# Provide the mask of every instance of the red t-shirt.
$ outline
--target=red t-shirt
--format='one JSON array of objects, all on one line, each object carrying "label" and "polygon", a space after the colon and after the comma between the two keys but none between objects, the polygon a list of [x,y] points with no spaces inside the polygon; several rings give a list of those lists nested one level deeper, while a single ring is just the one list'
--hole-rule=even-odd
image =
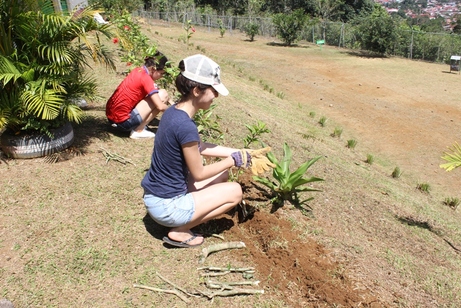
[{"label": "red t-shirt", "polygon": [[120,123],[129,119],[131,111],[135,108],[137,104],[147,96],[158,93],[158,87],[148,73],[146,66],[133,69],[119,85],[107,102],[106,107],[106,115],[109,120],[115,123]]}]

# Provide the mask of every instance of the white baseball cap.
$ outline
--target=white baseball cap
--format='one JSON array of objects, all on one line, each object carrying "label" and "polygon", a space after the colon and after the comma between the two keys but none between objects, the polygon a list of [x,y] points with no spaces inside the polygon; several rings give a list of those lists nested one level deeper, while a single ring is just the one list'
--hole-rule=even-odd
[{"label": "white baseball cap", "polygon": [[229,93],[228,89],[221,83],[220,74],[220,66],[215,62],[209,58],[201,54],[197,54],[183,59],[185,68],[181,73],[184,77],[202,84],[210,85],[220,94],[226,97]]}]

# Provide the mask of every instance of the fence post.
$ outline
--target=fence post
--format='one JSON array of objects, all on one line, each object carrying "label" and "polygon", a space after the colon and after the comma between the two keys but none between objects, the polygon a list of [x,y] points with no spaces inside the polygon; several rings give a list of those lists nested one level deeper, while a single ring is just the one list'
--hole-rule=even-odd
[{"label": "fence post", "polygon": [[411,29],[412,33],[411,31],[411,36],[410,49],[409,58],[412,59],[413,43],[413,36],[414,34],[413,29]]}]

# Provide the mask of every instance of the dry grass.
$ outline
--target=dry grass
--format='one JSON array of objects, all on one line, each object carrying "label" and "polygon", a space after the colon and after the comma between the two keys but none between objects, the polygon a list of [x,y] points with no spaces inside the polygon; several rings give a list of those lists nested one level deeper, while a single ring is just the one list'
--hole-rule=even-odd
[{"label": "dry grass", "polygon": [[[442,204],[443,197],[459,197],[459,173],[441,174],[431,171],[424,174],[423,167],[409,164],[426,152],[434,153],[435,140],[421,141],[421,150],[406,149],[407,157],[373,142],[372,137],[380,138],[379,129],[361,127],[367,119],[355,117],[352,108],[372,110],[359,104],[365,92],[349,97],[347,80],[354,74],[368,74],[360,68],[373,62],[375,70],[380,72],[380,87],[389,89],[389,95],[395,92],[393,80],[403,75],[402,87],[414,88],[415,78],[405,79],[437,65],[390,59],[375,60],[357,57],[325,46],[320,53],[315,47],[283,48],[271,46],[261,38],[250,44],[238,32],[220,39],[219,32],[196,31],[191,41],[194,45],[188,49],[176,39],[181,35],[181,27],[153,24],[147,31],[163,52],[176,62],[187,55],[199,52],[196,46],[222,65],[224,82],[231,92],[229,97],[216,99],[216,111],[222,119],[220,125],[226,129],[225,144],[240,147],[247,132],[245,125],[261,120],[273,132],[262,137],[280,155],[283,142],[287,142],[295,155],[294,166],[316,155],[325,156],[311,168],[312,175],[326,179],[311,205],[315,219],[305,219],[296,211],[282,209],[278,215],[289,221],[297,238],[294,243],[279,235],[268,242],[271,248],[302,250],[302,246],[292,246],[309,238],[325,246],[320,256],[340,262],[341,266],[335,276],[346,275],[356,283],[356,288],[369,291],[387,307],[461,307],[461,238],[459,213]],[[164,249],[160,240],[167,230],[154,224],[145,215],[140,182],[150,162],[152,140],[133,140],[108,132],[104,112],[104,102],[123,77],[95,67],[100,80],[101,100],[91,103],[84,124],[75,127],[76,141],[72,148],[53,164],[48,164],[44,159],[0,161],[1,215],[0,259],[1,297],[9,299],[18,307],[190,307],[175,296],[132,288],[135,283],[161,288],[170,288],[156,276],[156,272],[187,289],[197,288],[203,280],[196,272],[199,250]],[[267,291],[265,295],[192,300],[195,306],[230,307],[296,307],[296,299],[306,299],[305,295],[296,293],[296,281],[291,281],[293,293],[276,292],[280,287],[269,277],[260,277]],[[259,263],[248,254],[229,251],[209,259],[223,266],[253,266]],[[388,101],[374,103],[389,117],[397,117],[404,104],[413,100],[413,108],[418,109],[414,98],[401,94],[402,100],[393,105]],[[207,227],[207,232],[225,234],[227,240],[243,240],[228,230],[237,230],[245,234],[245,225],[228,225],[224,221]],[[440,106],[432,94],[440,90],[437,78],[426,74],[424,88],[419,92],[421,102],[432,100]],[[459,141],[458,115],[459,107],[444,106],[451,112],[442,121]],[[114,160],[107,161],[101,148],[133,162],[124,164]],[[347,66],[350,76],[320,64],[320,56],[329,64]],[[415,188],[417,182],[431,182],[431,194],[423,194]],[[303,76],[289,73],[303,62],[310,74]],[[347,139],[358,139],[358,147],[352,151],[344,146]],[[343,127],[342,138],[332,138],[329,134],[336,126]],[[363,159],[369,151],[377,154],[373,165],[366,164]],[[308,114],[327,115],[326,129],[318,126],[319,118]],[[403,174],[397,179],[390,176],[395,165],[402,166]],[[276,55],[279,60],[261,64],[262,57]],[[429,169],[437,166],[439,156],[432,155]],[[208,244],[221,241],[210,236]],[[297,83],[300,91],[296,93],[291,86]],[[386,142],[399,138],[385,136]],[[387,127],[381,133],[386,134],[393,128]],[[377,96],[368,96],[368,101],[376,100]],[[283,99],[275,93],[285,92]],[[441,116],[435,111],[434,121]],[[342,79],[333,80],[335,73]],[[330,76],[321,74],[323,68]],[[441,74],[448,80],[453,76]],[[343,107],[334,110],[330,105]],[[279,232],[269,226],[271,232]]]}]

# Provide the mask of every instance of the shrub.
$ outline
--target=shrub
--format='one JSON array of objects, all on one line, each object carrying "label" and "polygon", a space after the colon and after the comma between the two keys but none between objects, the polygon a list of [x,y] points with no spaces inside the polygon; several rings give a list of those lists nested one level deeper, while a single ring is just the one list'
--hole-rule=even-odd
[{"label": "shrub", "polygon": [[[71,17],[54,13],[46,14],[35,8],[28,6],[32,1],[26,3],[18,0],[12,1],[0,1],[0,39],[0,130],[6,128],[14,134],[27,133],[44,133],[52,137],[50,129],[59,127],[67,121],[78,123],[82,121],[84,113],[75,102],[79,99],[93,100],[97,98],[96,78],[85,71],[86,67],[98,62],[106,64],[109,68],[115,68],[111,55],[101,43],[99,37],[112,37],[108,25],[98,25],[93,17],[96,11],[89,6]],[[89,39],[96,36],[98,40]]]},{"label": "shrub", "polygon": [[298,9],[288,14],[280,13],[273,15],[273,22],[275,26],[276,31],[278,35],[286,45],[290,46],[299,39],[302,30],[308,19],[307,14],[306,16],[303,9]]},{"label": "shrub", "polygon": [[248,37],[249,37],[250,41],[254,41],[254,37],[259,33],[259,24],[257,23],[250,22],[246,24],[245,24],[243,28],[244,31]]}]

